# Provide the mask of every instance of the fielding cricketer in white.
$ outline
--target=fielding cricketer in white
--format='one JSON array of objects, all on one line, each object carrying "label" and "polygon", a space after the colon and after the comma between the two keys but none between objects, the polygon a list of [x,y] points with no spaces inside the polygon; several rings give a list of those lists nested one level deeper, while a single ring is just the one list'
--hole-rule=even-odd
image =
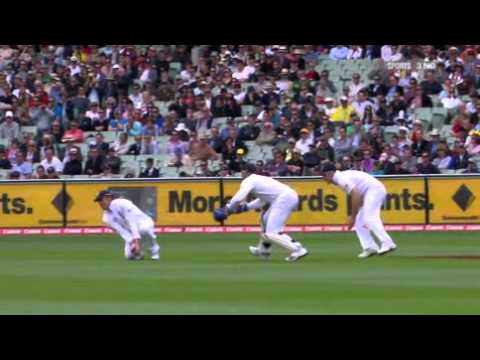
[{"label": "fielding cricketer in white", "polygon": [[[331,163],[325,163],[322,168],[322,172],[327,183],[332,183],[338,186],[351,195],[352,203],[352,212],[348,222],[349,230],[354,227],[362,247],[363,251],[358,258],[367,258],[373,255],[384,255],[395,250],[397,247],[385,229],[381,217],[381,208],[386,198],[387,193],[384,185],[378,180],[372,176],[364,172],[352,170],[342,171],[337,171],[335,165]],[[380,249],[373,237],[372,232],[381,244]]]},{"label": "fielding cricketer in white", "polygon": [[125,256],[128,260],[143,260],[144,256],[141,239],[143,235],[149,238],[151,242],[150,252],[152,260],[159,260],[160,256],[160,247],[157,242],[156,238],[154,221],[147,215],[143,212],[129,200],[120,198],[115,199],[113,194],[106,190],[100,192],[95,200],[103,210],[103,222],[122,237],[125,242],[124,252]]},{"label": "fielding cricketer in white", "polygon": [[[258,247],[250,247],[250,251],[254,256],[258,256],[262,258],[268,258],[271,254],[271,244],[274,243],[287,250],[290,254],[285,261],[294,262],[308,255],[308,251],[298,242],[288,235],[283,232],[286,223],[291,214],[298,206],[298,194],[288,186],[272,178],[255,174],[255,166],[252,164],[247,164],[242,172],[243,179],[239,190],[226,206],[227,214],[239,213],[255,209],[265,208],[261,215],[262,234]],[[247,203],[243,202],[249,194],[257,199]]]}]

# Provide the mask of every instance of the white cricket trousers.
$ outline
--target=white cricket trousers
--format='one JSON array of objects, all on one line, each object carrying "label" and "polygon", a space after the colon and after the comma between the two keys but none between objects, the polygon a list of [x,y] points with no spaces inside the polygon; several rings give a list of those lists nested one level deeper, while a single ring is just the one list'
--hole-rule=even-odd
[{"label": "white cricket trousers", "polygon": [[283,233],[284,228],[291,214],[298,206],[299,201],[297,193],[293,191],[287,191],[279,196],[271,203],[269,208],[263,215],[261,220],[263,233],[259,245],[262,250],[265,248],[265,240],[267,243],[271,241],[279,245],[289,251],[292,252],[302,248],[301,244],[293,239],[288,235]]},{"label": "white cricket trousers", "polygon": [[[148,237],[151,241],[151,245],[150,250],[152,255],[159,254],[160,247],[156,241],[157,237],[155,233],[155,223],[150,219],[140,222],[138,225],[139,231],[143,243],[144,237]],[[126,241],[124,251],[126,259],[130,259],[132,255],[130,250],[130,246]]]},{"label": "white cricket trousers", "polygon": [[363,250],[370,249],[379,251],[379,247],[373,237],[372,232],[379,241],[380,241],[382,245],[393,246],[394,244],[392,239],[385,230],[381,217],[381,208],[386,198],[387,194],[385,188],[379,187],[372,187],[365,192],[363,199],[363,204],[355,220],[355,229]]}]

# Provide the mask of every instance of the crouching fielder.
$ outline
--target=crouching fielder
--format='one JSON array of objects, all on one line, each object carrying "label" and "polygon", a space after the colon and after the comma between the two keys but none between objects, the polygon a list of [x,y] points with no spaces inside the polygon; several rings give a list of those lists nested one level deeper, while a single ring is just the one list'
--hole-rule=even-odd
[{"label": "crouching fielder", "polygon": [[[298,194],[292,189],[286,185],[272,178],[258,175],[255,174],[257,168],[252,164],[247,164],[242,172],[243,180],[237,193],[226,206],[224,210],[226,216],[236,213],[240,213],[255,209],[265,208],[261,216],[262,230],[260,242],[258,247],[250,247],[250,252],[254,255],[264,258],[268,258],[271,254],[271,247],[272,243],[276,244],[285,249],[291,254],[285,259],[290,262],[296,261],[308,255],[308,251],[298,242],[288,235],[283,232],[284,227],[290,215],[298,206]],[[257,198],[248,204],[243,202],[249,194]]]},{"label": "crouching fielder", "polygon": [[129,260],[143,260],[144,256],[141,241],[142,235],[149,237],[151,241],[150,251],[152,260],[159,260],[160,254],[160,247],[157,242],[153,220],[149,216],[145,214],[129,200],[120,198],[115,198],[113,193],[105,190],[100,192],[95,199],[103,210],[103,222],[122,237],[125,242],[124,255]]},{"label": "crouching fielder", "polygon": [[[322,168],[323,175],[327,183],[332,183],[338,186],[351,195],[352,201],[352,214],[349,220],[349,230],[354,227],[361,244],[363,251],[358,258],[367,258],[373,255],[384,255],[395,250],[397,247],[390,236],[385,230],[381,217],[381,208],[387,195],[385,187],[382,183],[372,176],[364,172],[352,170],[342,171],[337,171],[335,165],[331,163],[325,163]],[[371,234],[373,234],[381,243],[380,249]]]}]

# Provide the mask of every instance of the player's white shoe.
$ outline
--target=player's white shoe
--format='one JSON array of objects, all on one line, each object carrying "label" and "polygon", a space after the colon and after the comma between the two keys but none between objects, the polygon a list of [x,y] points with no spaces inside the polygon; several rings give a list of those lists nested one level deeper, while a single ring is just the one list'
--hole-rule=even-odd
[{"label": "player's white shoe", "polygon": [[362,253],[358,255],[358,258],[362,259],[366,259],[367,258],[378,254],[379,252],[377,250],[373,249],[365,249]]},{"label": "player's white shoe", "polygon": [[285,260],[288,262],[293,262],[297,261],[306,256],[309,254],[307,250],[303,247],[296,251],[295,251],[288,256]]},{"label": "player's white shoe", "polygon": [[265,260],[269,259],[271,254],[270,252],[262,252],[258,247],[250,246],[249,249],[250,253],[255,256],[259,257]]},{"label": "player's white shoe", "polygon": [[159,260],[160,258],[160,246],[157,245],[156,247],[155,245],[151,251],[151,259],[154,260]]},{"label": "player's white shoe", "polygon": [[394,244],[388,245],[382,244],[382,245],[379,251],[378,250],[378,255],[385,255],[396,250],[397,248],[398,247]]}]

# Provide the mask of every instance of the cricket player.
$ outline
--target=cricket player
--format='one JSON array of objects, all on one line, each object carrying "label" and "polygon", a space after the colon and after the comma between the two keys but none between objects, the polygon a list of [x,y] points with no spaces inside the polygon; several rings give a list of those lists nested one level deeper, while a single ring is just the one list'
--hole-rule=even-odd
[{"label": "cricket player", "polygon": [[[348,221],[349,230],[354,227],[362,247],[363,251],[358,257],[363,259],[374,255],[384,255],[393,251],[397,248],[396,244],[385,230],[381,218],[381,209],[386,197],[386,190],[384,185],[378,180],[372,176],[364,172],[352,170],[342,171],[337,171],[334,163],[325,163],[322,168],[322,172],[327,183],[332,183],[338,186],[351,195],[352,201],[352,214]],[[372,232],[381,244],[380,249],[372,236]]]},{"label": "cricket player", "polygon": [[159,260],[160,256],[160,247],[157,242],[155,233],[154,222],[149,216],[145,214],[129,200],[121,198],[116,198],[112,192],[105,190],[99,193],[94,201],[98,203],[103,210],[103,222],[122,237],[125,242],[125,246],[124,250],[125,256],[128,260],[143,260],[144,256],[141,241],[142,235],[147,235],[151,241],[150,251],[152,260]]},{"label": "cricket player", "polygon": [[[225,217],[216,220],[223,220],[231,214],[240,213],[255,209],[263,208],[264,210],[261,215],[261,222],[262,230],[260,242],[258,247],[250,247],[249,249],[252,255],[266,259],[270,257],[272,242],[287,250],[290,254],[285,260],[289,262],[294,262],[308,255],[308,251],[298,242],[288,235],[283,232],[284,227],[290,215],[298,206],[298,194],[292,189],[286,185],[272,178],[264,176],[257,175],[255,165],[251,164],[247,164],[242,171],[243,180],[238,191],[224,209],[219,209],[216,211],[224,211]],[[256,199],[248,203],[243,202],[249,195],[253,195]]]}]

